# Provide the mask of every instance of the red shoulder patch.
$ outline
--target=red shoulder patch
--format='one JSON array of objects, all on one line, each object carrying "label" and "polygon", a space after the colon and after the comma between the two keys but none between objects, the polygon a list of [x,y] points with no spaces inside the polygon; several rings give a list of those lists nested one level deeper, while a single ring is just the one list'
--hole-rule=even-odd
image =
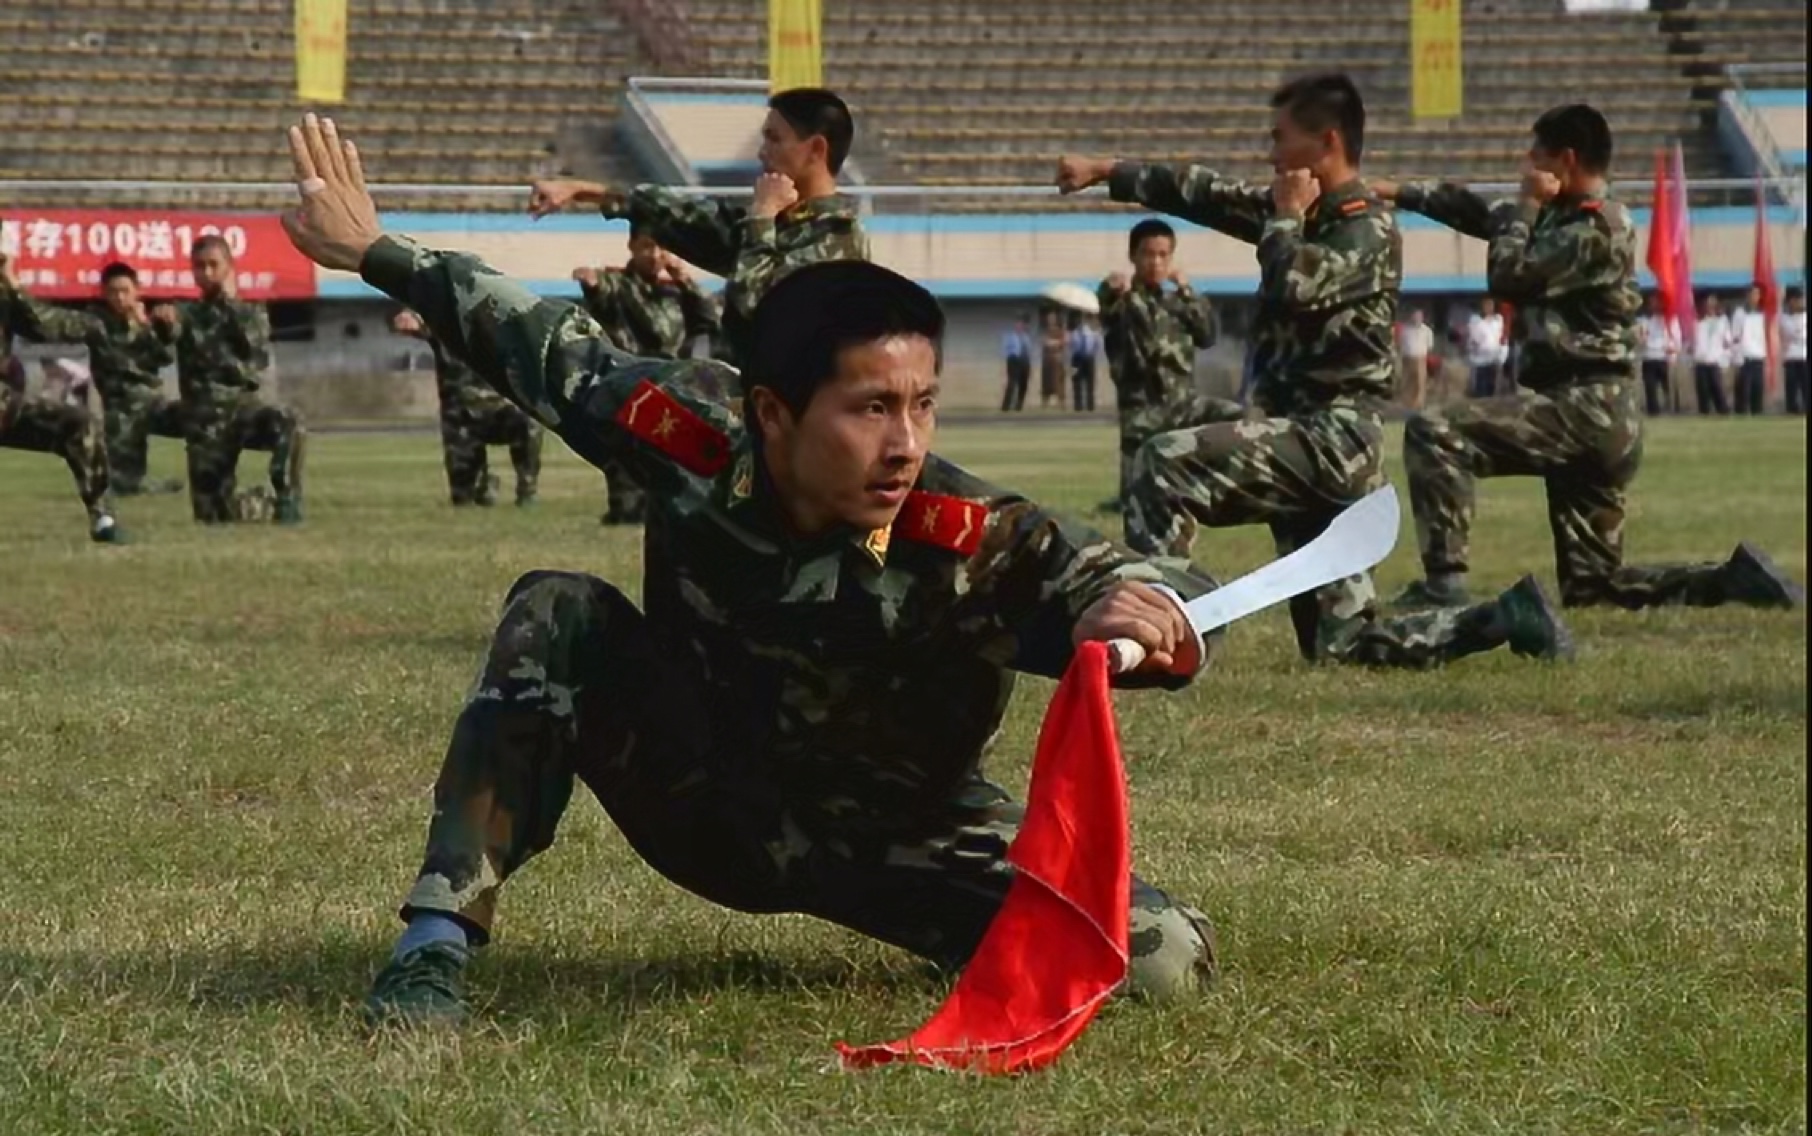
[{"label": "red shoulder patch", "polygon": [[1364,211],[1369,207],[1369,203],[1363,198],[1358,198],[1346,202],[1341,205],[1339,211],[1344,216],[1349,216]]},{"label": "red shoulder patch", "polygon": [[915,491],[910,493],[894,524],[894,532],[902,538],[956,552],[966,557],[973,555],[980,546],[989,512],[985,505],[960,498]]},{"label": "red shoulder patch", "polygon": [[1598,199],[1585,199],[1580,202],[1579,207],[1582,211],[1597,213],[1601,211],[1603,207],[1603,202]]},{"label": "red shoulder patch", "polygon": [[635,388],[616,414],[616,421],[634,435],[673,459],[681,467],[700,476],[713,477],[729,462],[730,450],[727,437],[669,394],[645,379]]}]

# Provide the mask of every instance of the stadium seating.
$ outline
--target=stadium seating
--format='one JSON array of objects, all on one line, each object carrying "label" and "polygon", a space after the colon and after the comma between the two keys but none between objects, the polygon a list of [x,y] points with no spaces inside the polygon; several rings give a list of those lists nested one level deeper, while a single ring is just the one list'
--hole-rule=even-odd
[{"label": "stadium seating", "polygon": [[[1564,96],[1606,107],[1620,135],[1620,169],[1638,195],[1651,151],[1679,137],[1695,176],[1728,172],[1713,124],[1727,66],[1797,61],[1803,86],[1806,9],[1792,0],[1683,0],[1653,12],[1565,16],[1560,0],[1465,0],[1466,113],[1456,122],[1419,123],[1410,116],[1407,2],[1393,0],[893,0],[825,5],[826,80],[849,96],[863,120],[858,155],[871,180],[947,185],[1046,182],[1056,155],[1077,149],[1167,160],[1206,160],[1237,174],[1263,174],[1267,93],[1286,76],[1336,66],[1358,77],[1373,109],[1367,163],[1381,172],[1506,180],[1514,173],[1533,116]],[[51,177],[252,182],[282,179],[287,168],[273,138],[296,114],[292,0],[14,0],[0,15],[0,180]],[[634,176],[613,132],[623,78],[660,71],[639,40],[660,33],[628,22],[645,6],[608,0],[349,0],[348,103],[334,112],[366,141],[381,182],[499,187],[464,199],[392,193],[388,207],[517,208],[526,178],[567,169],[608,179]],[[663,0],[696,58],[667,66],[675,74],[757,78],[765,74],[765,0]],[[285,195],[196,189],[185,202],[270,207]],[[935,199],[942,209],[1026,208],[1023,199]],[[57,190],[55,203],[102,203],[118,196]],[[1047,200],[1047,208],[1099,208],[1099,203]]]}]

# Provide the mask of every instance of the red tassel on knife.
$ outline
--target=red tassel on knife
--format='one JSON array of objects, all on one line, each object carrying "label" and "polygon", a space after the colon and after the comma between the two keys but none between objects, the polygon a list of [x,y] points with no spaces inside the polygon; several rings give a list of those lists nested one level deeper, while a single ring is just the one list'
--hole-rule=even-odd
[{"label": "red tassel on knife", "polygon": [[846,1067],[865,1068],[900,1062],[1002,1075],[1033,1071],[1052,1063],[1081,1033],[1128,973],[1130,844],[1123,768],[1109,693],[1107,653],[1102,643],[1079,647],[1046,713],[1036,753],[1024,823],[1007,856],[1017,872],[1003,905],[944,1004],[920,1029],[901,1041],[861,1047],[836,1045]]}]

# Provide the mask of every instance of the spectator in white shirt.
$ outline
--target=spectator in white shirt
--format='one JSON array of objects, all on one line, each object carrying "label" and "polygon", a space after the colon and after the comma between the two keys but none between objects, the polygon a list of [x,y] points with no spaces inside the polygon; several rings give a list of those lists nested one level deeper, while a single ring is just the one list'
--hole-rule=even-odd
[{"label": "spectator in white shirt", "polygon": [[1466,335],[1466,354],[1471,373],[1470,395],[1475,398],[1489,398],[1495,394],[1499,376],[1504,358],[1505,339],[1503,317],[1497,313],[1495,300],[1487,296],[1481,301],[1479,312],[1468,321]]},{"label": "spectator in white shirt", "polygon": [[1731,356],[1732,343],[1730,322],[1722,312],[1721,305],[1715,295],[1707,295],[1703,301],[1695,332],[1694,367],[1697,407],[1701,415],[1730,413],[1724,391],[1724,372]]},{"label": "spectator in white shirt", "polygon": [[1805,295],[1802,287],[1792,286],[1785,290],[1785,310],[1780,320],[1779,328],[1782,350],[1787,413],[1804,416],[1808,413],[1808,392],[1807,319]]},{"label": "spectator in white shirt", "polygon": [[1672,398],[1672,369],[1677,359],[1680,347],[1680,329],[1677,321],[1664,313],[1662,298],[1658,292],[1648,296],[1646,313],[1638,324],[1638,332],[1641,342],[1642,374],[1648,415],[1654,416],[1678,409],[1676,400]]},{"label": "spectator in white shirt", "polygon": [[1398,345],[1400,365],[1400,398],[1404,405],[1413,410],[1422,409],[1427,392],[1428,365],[1434,342],[1433,329],[1426,324],[1424,314],[1420,309],[1410,309],[1405,323],[1398,330]]},{"label": "spectator in white shirt", "polygon": [[1734,390],[1734,409],[1737,414],[1761,415],[1763,410],[1766,370],[1769,353],[1767,314],[1764,309],[1762,288],[1752,286],[1744,306],[1732,315],[1732,339],[1736,349],[1733,361],[1737,368]]}]

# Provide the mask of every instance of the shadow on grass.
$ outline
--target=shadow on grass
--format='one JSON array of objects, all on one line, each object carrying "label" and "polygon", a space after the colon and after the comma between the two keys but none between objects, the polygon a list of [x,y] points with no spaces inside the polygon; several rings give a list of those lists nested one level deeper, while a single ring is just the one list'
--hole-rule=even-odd
[{"label": "shadow on grass", "polygon": [[[603,954],[581,957],[510,947],[486,949],[468,970],[468,996],[482,1014],[503,1014],[512,1019],[554,1017],[582,1008],[587,1015],[619,1020],[665,1006],[699,1002],[726,993],[814,1002],[838,992],[864,997],[925,996],[941,992],[945,980],[928,964],[903,956],[881,962],[822,957],[771,956],[742,951],[636,956]],[[387,947],[342,939],[257,946],[224,945],[217,950],[167,954],[152,950],[104,955],[0,949],[0,1005],[13,1001],[138,1004],[142,1007],[242,1014],[264,1007],[297,1009],[318,1018],[338,1020],[358,1005],[387,956]]]}]

